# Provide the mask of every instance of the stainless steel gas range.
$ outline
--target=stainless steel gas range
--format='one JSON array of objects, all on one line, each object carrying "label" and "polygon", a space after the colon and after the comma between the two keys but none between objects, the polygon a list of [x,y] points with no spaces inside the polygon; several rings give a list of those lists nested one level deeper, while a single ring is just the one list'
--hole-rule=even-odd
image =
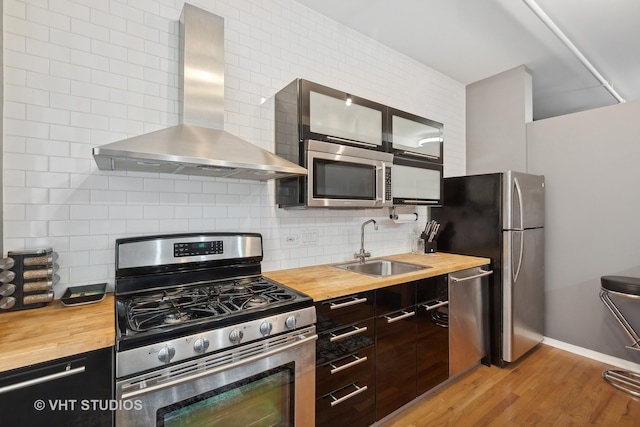
[{"label": "stainless steel gas range", "polygon": [[262,236],[254,233],[191,233],[120,239],[116,241],[116,396],[119,406],[116,410],[116,425],[173,426],[191,425],[222,426],[300,426],[313,425],[314,416],[316,315],[311,298],[261,276]]}]

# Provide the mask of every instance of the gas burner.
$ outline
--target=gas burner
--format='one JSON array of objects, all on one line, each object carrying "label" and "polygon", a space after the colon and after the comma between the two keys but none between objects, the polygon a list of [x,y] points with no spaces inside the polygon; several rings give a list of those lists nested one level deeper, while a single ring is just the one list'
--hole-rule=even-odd
[{"label": "gas burner", "polygon": [[253,308],[268,305],[269,301],[266,297],[259,295],[254,295],[246,300],[241,306],[243,307],[241,308]]},{"label": "gas burner", "polygon": [[172,325],[182,323],[188,320],[189,320],[189,316],[185,313],[177,312],[172,312],[174,313],[169,313],[165,315],[164,319],[164,323],[167,324]]}]

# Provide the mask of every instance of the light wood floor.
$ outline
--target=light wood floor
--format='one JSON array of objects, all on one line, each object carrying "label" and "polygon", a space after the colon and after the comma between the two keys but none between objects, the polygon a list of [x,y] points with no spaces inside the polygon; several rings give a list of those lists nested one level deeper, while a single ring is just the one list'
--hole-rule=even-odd
[{"label": "light wood floor", "polygon": [[479,366],[474,368],[443,388],[420,398],[415,404],[377,425],[386,427],[469,426],[640,426],[640,399],[614,388],[602,379],[602,371],[611,367],[605,364],[542,344],[525,357],[505,368]]}]

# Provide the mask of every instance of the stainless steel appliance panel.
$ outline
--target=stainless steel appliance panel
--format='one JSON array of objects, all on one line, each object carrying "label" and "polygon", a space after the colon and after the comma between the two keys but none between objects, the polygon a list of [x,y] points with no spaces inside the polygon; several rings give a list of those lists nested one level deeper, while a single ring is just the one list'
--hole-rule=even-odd
[{"label": "stainless steel appliance panel", "polygon": [[[529,304],[511,303],[513,296],[518,297],[522,292],[534,294],[543,302],[544,286],[544,259],[541,253],[532,257],[527,236],[522,242],[523,251],[519,251],[522,243],[517,239],[508,246],[504,241],[509,235],[506,230],[520,231],[525,230],[544,230],[544,200],[545,184],[544,177],[508,171],[510,172],[444,178],[444,197],[442,207],[430,209],[432,217],[443,225],[438,241],[438,249],[447,252],[491,258],[494,274],[489,279],[490,311],[490,359],[493,364],[504,366],[506,362],[512,361],[542,340],[543,327],[538,323],[544,315],[544,303]],[[522,289],[509,285],[513,266],[521,271],[517,274],[523,278],[536,276],[536,280],[530,279],[521,285]],[[539,231],[534,235],[539,236],[536,251],[543,251],[544,231]],[[521,350],[506,349],[505,337],[517,337],[508,344]],[[535,333],[531,333],[530,321],[521,320],[521,316],[525,319],[535,318]],[[516,250],[514,262],[511,253],[512,248]]]},{"label": "stainless steel appliance panel", "polygon": [[[116,411],[116,425],[129,426],[156,426],[158,414],[165,408],[175,407],[183,401],[185,407],[199,401],[209,406],[222,408],[221,402],[208,398],[213,390],[218,390],[230,385],[235,389],[238,385],[260,377],[263,373],[280,369],[287,370],[287,365],[294,364],[294,395],[282,397],[291,400],[288,405],[294,405],[294,426],[313,426],[315,411],[314,397],[315,385],[315,327],[311,327],[298,337],[274,337],[262,342],[175,365],[118,381],[116,383],[116,399],[129,402],[133,410],[127,410],[127,404]],[[234,419],[244,418],[236,413]],[[273,348],[265,352],[264,348]]]},{"label": "stainless steel appliance panel", "polygon": [[453,376],[463,372],[477,364],[485,357],[488,351],[487,338],[488,319],[485,301],[487,290],[488,280],[485,278],[494,272],[478,267],[449,274],[449,375]]},{"label": "stainless steel appliance panel", "polygon": [[545,185],[544,176],[534,175],[511,171],[505,172],[504,183],[504,219],[503,229],[510,230],[518,230],[542,227],[544,226],[544,187]]},{"label": "stainless steel appliance panel", "polygon": [[544,330],[544,228],[539,228],[521,231],[504,231],[504,271],[502,287],[503,293],[503,316],[502,323],[503,359],[508,362],[515,361],[529,350],[542,341]]}]

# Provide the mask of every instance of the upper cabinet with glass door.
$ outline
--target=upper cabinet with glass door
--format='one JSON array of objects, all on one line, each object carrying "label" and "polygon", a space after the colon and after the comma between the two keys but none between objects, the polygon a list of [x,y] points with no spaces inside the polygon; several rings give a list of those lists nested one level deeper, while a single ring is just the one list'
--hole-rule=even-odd
[{"label": "upper cabinet with glass door", "polygon": [[443,163],[443,124],[392,108],[388,108],[388,138],[391,150],[394,154],[419,157],[425,159],[438,163]]},{"label": "upper cabinet with glass door", "polygon": [[[378,150],[384,150],[383,141],[383,123],[386,106],[350,94],[301,79],[297,79],[282,90],[276,94],[276,123],[280,120],[292,120],[292,114],[297,114],[298,133],[297,138],[299,142],[309,139],[349,145]],[[288,113],[278,118],[278,113],[287,107]]]}]

